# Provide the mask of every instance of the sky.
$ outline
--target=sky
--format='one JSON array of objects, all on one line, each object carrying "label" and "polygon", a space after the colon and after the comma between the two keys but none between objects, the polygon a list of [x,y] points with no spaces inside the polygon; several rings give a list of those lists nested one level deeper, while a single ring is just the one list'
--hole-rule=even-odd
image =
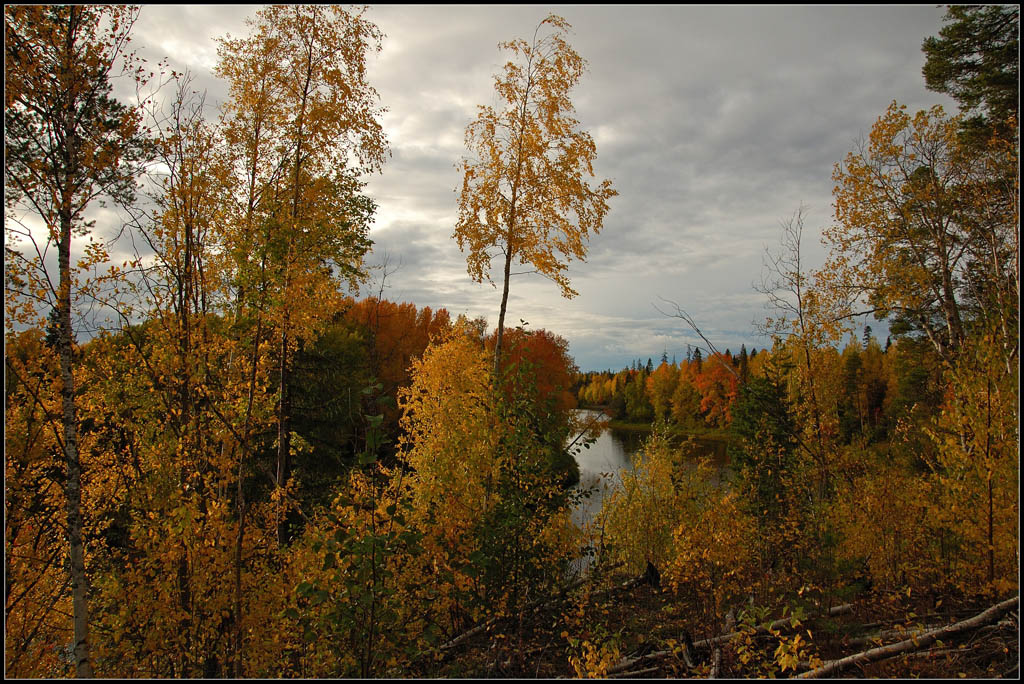
[{"label": "sky", "polygon": [[[922,40],[939,32],[945,10],[934,5],[809,6],[370,5],[365,14],[385,35],[381,52],[369,58],[368,82],[378,91],[391,155],[380,174],[367,178],[366,192],[379,206],[371,232],[375,281],[362,295],[375,291],[387,260],[384,297],[487,319],[495,327],[500,303],[500,272],[494,271],[495,285],[474,283],[467,273],[465,257],[452,237],[460,178],[455,165],[467,153],[463,135],[479,104],[496,104],[494,78],[507,58],[498,42],[529,37],[549,12],[564,17],[573,27],[568,41],[589,65],[572,95],[578,121],[597,143],[594,184],[608,177],[620,195],[612,199],[601,233],[591,238],[586,262],[571,262],[568,275],[579,296],[565,300],[555,284],[537,275],[515,277],[511,283],[506,324],[548,329],[565,338],[580,370],[621,369],[636,359],[685,358],[688,345],[705,346],[683,321],[662,314],[677,302],[720,350],[765,347],[755,328],[768,314],[765,297],[753,288],[761,279],[765,250],[778,250],[782,223],[805,208],[804,259],[811,269],[823,264],[828,250],[820,242],[821,230],[832,221],[832,171],[894,100],[915,111],[939,104],[955,114],[954,101],[924,88]],[[132,39],[141,56],[192,72],[214,116],[228,89],[213,75],[218,37],[247,35],[245,19],[255,14],[256,6],[144,6]],[[877,335],[885,324],[868,319]]]}]

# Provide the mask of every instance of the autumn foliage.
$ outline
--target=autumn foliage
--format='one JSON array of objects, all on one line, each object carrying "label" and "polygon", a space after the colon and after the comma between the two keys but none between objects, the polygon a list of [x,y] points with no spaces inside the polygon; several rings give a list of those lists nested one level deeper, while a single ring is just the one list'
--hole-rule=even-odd
[{"label": "autumn foliage", "polygon": [[[567,264],[583,259],[616,194],[609,180],[590,185],[596,149],[567,99],[586,64],[567,42],[569,23],[552,14],[532,39],[501,44],[513,57],[494,81],[503,108],[482,107],[468,127],[455,234],[474,281],[488,280],[492,256],[504,257],[503,296],[493,334],[483,320],[358,293],[368,279],[374,201],[364,194],[366,174],[382,170],[387,150],[376,92],[367,81],[366,56],[381,48],[382,33],[355,8],[277,5],[259,10],[246,37],[220,41],[218,69],[230,96],[215,120],[184,74],[143,69],[127,47],[135,8],[5,7],[5,234],[5,674],[12,677],[215,678],[482,676],[494,672],[534,675],[533,659],[549,658],[568,676],[607,676],[623,671],[625,634],[607,615],[618,607],[624,623],[648,606],[616,598],[642,584],[687,626],[649,630],[638,659],[663,646],[683,673],[777,675],[821,663],[809,628],[793,636],[760,625],[771,612],[801,626],[795,611],[829,608],[860,594],[1005,597],[1019,590],[1019,143],[1015,118],[981,129],[936,108],[911,115],[895,102],[875,123],[868,140],[835,167],[835,224],[825,229],[829,258],[817,272],[801,263],[802,210],[788,223],[762,288],[772,309],[762,350],[695,349],[682,361],[640,362],[616,372],[579,372],[566,339],[547,329],[504,328],[511,262],[527,263],[571,297]],[[576,406],[597,408],[649,435],[589,525],[572,522],[582,496],[573,450],[590,446]],[[117,261],[86,216],[100,198],[132,211],[134,250]],[[130,107],[112,98],[110,79],[165,80],[164,94]],[[717,665],[684,665],[691,630],[717,648]],[[728,443],[728,467],[718,472],[695,452],[701,436]],[[890,324],[884,342],[859,322],[870,313]],[[755,642],[767,634],[774,651],[759,654]],[[72,238],[87,246],[72,264]],[[634,579],[601,585],[617,571]]]}]

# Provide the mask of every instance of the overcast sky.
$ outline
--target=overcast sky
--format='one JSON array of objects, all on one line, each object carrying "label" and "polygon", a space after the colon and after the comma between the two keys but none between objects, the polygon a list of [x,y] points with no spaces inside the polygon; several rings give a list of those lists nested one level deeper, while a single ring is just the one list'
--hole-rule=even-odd
[{"label": "overcast sky", "polygon": [[[371,263],[402,264],[387,280],[386,298],[497,320],[501,289],[472,282],[452,233],[456,216],[457,161],[465,154],[463,132],[479,105],[494,103],[493,77],[506,59],[497,42],[528,37],[549,12],[563,16],[574,27],[569,41],[590,66],[573,95],[578,119],[597,143],[596,182],[609,177],[620,195],[612,199],[602,232],[591,240],[587,262],[571,264],[570,279],[579,296],[566,301],[553,283],[537,275],[513,278],[507,321],[551,330],[567,339],[581,370],[620,369],[636,358],[685,357],[687,345],[700,342],[682,321],[663,316],[655,308],[663,298],[680,303],[720,349],[764,346],[753,325],[765,318],[765,300],[751,285],[760,279],[764,250],[778,246],[781,225],[803,204],[806,208],[804,256],[813,268],[825,261],[819,233],[832,219],[832,170],[894,99],[915,111],[938,103],[955,113],[953,100],[924,89],[922,41],[940,30],[945,10],[932,5],[886,6],[553,6],[371,5],[366,15],[385,33],[382,53],[370,59],[369,81],[379,92],[392,154],[381,174],[369,179],[367,192],[379,206],[371,236],[375,243]],[[254,6],[162,6],[144,6],[133,40],[147,58],[167,57],[173,67],[191,69],[213,107],[223,100],[227,88],[213,77],[217,37],[246,35],[245,18],[255,13]]]}]

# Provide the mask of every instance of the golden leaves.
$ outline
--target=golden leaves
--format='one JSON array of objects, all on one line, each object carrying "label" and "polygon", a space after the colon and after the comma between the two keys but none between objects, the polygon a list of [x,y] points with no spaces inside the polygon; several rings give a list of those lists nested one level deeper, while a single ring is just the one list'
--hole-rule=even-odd
[{"label": "golden leaves", "polygon": [[[514,257],[556,283],[568,299],[576,294],[565,275],[568,261],[586,258],[586,239],[600,231],[608,208],[607,201],[617,194],[607,179],[593,189],[584,176],[591,175],[596,149],[590,134],[579,129],[568,94],[585,69],[585,62],[561,37],[571,27],[563,18],[552,15],[541,22],[531,44],[518,40],[499,44],[517,58],[506,63],[503,75],[495,75],[495,87],[506,106],[500,113],[489,107],[479,107],[477,119],[466,126],[466,145],[476,157],[462,160],[463,182],[459,197],[459,216],[453,236],[467,256],[467,271],[476,282],[491,281],[489,271],[492,258],[499,252],[505,254],[506,270]],[[541,27],[548,25],[554,32],[538,38]]]},{"label": "golden leaves", "polygon": [[833,172],[836,225],[824,231],[834,250],[826,269],[836,289],[848,288],[863,295],[879,313],[900,315],[922,330],[942,356],[949,360],[964,340],[966,315],[962,303],[984,289],[1003,301],[1010,294],[1004,284],[1009,269],[1006,255],[1017,249],[1010,227],[1016,220],[1013,206],[999,180],[1005,175],[991,150],[968,144],[960,136],[960,117],[949,118],[939,106],[911,115],[895,101],[873,127],[867,145],[851,153]]}]

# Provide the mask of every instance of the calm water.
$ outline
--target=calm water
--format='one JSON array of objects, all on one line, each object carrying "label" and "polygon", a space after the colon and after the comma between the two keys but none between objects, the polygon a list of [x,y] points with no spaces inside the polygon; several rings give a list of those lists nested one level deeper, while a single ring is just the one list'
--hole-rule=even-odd
[{"label": "calm water", "polygon": [[[600,509],[605,495],[621,483],[620,475],[623,470],[632,468],[631,460],[648,436],[648,432],[618,430],[605,428],[589,449],[580,449],[575,455],[580,471],[580,488],[593,490],[590,496],[581,503],[574,512],[573,520],[580,525],[591,520]],[[687,463],[696,464],[698,457],[708,456],[716,467],[714,478],[717,485],[729,470],[724,441],[698,439]],[[578,410],[579,415],[586,421],[600,417],[600,411]]]}]

